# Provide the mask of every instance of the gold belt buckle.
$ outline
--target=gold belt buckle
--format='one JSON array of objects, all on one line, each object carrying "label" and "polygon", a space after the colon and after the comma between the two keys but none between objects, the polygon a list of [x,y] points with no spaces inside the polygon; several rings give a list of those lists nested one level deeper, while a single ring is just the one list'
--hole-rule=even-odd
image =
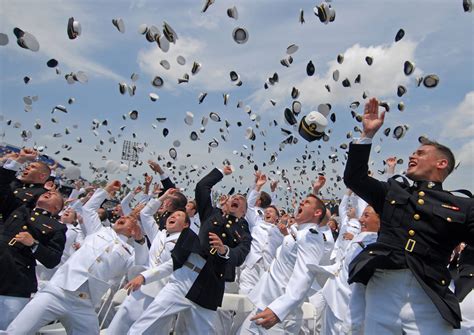
[{"label": "gold belt buckle", "polygon": [[416,243],[416,241],[412,239],[408,239],[405,247],[405,250],[409,252],[412,252]]},{"label": "gold belt buckle", "polygon": [[11,246],[16,245],[14,244],[18,241],[17,240],[15,237],[13,238],[9,241],[8,245]]},{"label": "gold belt buckle", "polygon": [[210,254],[213,255],[217,252],[217,249],[213,247],[213,248],[210,249]]}]

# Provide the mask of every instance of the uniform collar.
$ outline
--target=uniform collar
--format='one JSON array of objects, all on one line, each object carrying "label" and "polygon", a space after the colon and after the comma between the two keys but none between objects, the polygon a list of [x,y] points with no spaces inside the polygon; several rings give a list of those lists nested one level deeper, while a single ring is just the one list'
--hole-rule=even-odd
[{"label": "uniform collar", "polygon": [[36,207],[33,209],[34,213],[36,213],[41,214],[47,216],[52,217],[52,214],[48,211],[38,207]]},{"label": "uniform collar", "polygon": [[433,190],[442,191],[443,189],[442,184],[441,182],[425,181],[416,181],[413,183],[413,187],[417,190],[422,189],[429,189]]},{"label": "uniform collar", "polygon": [[165,242],[172,241],[174,241],[178,239],[180,235],[181,232],[176,232],[166,236],[165,238]]},{"label": "uniform collar", "polygon": [[296,224],[296,229],[299,231],[305,230],[311,228],[317,227],[317,224],[315,223],[303,223],[301,224]]}]

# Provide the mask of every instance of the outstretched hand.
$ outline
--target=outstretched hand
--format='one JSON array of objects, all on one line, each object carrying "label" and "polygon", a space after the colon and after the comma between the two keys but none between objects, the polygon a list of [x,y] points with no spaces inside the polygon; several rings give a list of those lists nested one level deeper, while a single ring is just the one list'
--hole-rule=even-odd
[{"label": "outstretched hand", "polygon": [[364,111],[363,119],[362,124],[363,122],[363,131],[361,137],[364,138],[373,138],[373,137],[383,124],[385,116],[385,111],[381,112],[380,115],[378,110],[379,104],[378,100],[374,98],[371,98],[368,103],[366,103]]},{"label": "outstretched hand", "polygon": [[314,182],[312,187],[313,189],[313,194],[318,195],[318,194],[324,185],[325,185],[326,181],[326,177],[322,175],[319,175],[317,180]]}]

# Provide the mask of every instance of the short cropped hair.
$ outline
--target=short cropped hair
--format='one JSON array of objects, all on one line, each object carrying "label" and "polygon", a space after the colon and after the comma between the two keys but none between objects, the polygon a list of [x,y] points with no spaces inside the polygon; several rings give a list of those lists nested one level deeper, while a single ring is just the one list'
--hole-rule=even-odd
[{"label": "short cropped hair", "polygon": [[261,193],[260,191],[260,198],[259,196],[260,202],[261,202],[260,207],[264,209],[271,205],[272,200],[270,195],[266,192],[262,191]]},{"label": "short cropped hair", "polygon": [[435,147],[438,152],[448,161],[447,171],[447,175],[451,174],[454,169],[455,165],[455,157],[450,148],[435,141],[429,139],[423,136],[419,140],[422,145],[426,145]]},{"label": "short cropped hair", "polygon": [[185,207],[188,201],[186,197],[183,193],[179,192],[174,192],[171,198],[171,205],[174,211],[175,210],[180,209]]},{"label": "short cropped hair", "polygon": [[312,197],[312,198],[316,199],[317,207],[317,209],[321,209],[322,210],[322,214],[320,218],[320,222],[321,221],[325,218],[326,214],[326,207],[324,203],[320,198],[313,194],[308,194],[308,197]]}]

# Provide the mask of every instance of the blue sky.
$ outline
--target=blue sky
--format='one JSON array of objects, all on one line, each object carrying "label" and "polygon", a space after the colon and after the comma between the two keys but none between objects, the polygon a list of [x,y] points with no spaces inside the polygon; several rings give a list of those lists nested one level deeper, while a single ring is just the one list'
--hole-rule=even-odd
[{"label": "blue sky", "polygon": [[[451,146],[461,165],[445,183],[447,189],[467,188],[474,191],[474,69],[473,14],[463,12],[462,1],[427,0],[331,1],[337,15],[334,22],[324,26],[313,14],[313,7],[319,3],[307,1],[217,1],[205,13],[201,13],[203,1],[1,1],[0,6],[0,32],[8,34],[11,43],[0,47],[0,105],[2,141],[12,144],[47,146],[46,153],[60,152],[55,158],[69,157],[81,163],[82,176],[92,179],[89,161],[97,168],[105,167],[107,160],[119,161],[124,138],[148,144],[139,158],[144,161],[162,156],[163,162],[171,161],[167,151],[175,146],[178,156],[171,171],[191,196],[194,183],[207,171],[227,158],[235,168],[234,174],[222,183],[225,192],[232,186],[244,191],[251,182],[255,163],[272,178],[280,179],[284,169],[292,187],[280,183],[281,196],[305,193],[322,166],[329,179],[326,197],[339,196],[344,186],[336,177],[342,175],[345,159],[340,144],[349,142],[345,135],[359,124],[351,117],[349,105],[356,100],[362,104],[355,112],[363,113],[363,91],[390,103],[391,107],[384,127],[409,126],[408,133],[399,140],[379,134],[374,141],[380,152],[372,151],[371,170],[383,169],[382,160],[391,154],[404,159],[404,164],[397,166],[397,172],[404,172],[408,156],[417,146],[417,136],[424,135]],[[330,140],[308,143],[298,135],[297,130],[284,123],[283,112],[293,101],[290,94],[292,87],[298,87],[303,108],[298,120],[322,103],[330,103],[337,119],[336,123],[329,122]],[[165,53],[138,33],[138,26],[143,23],[161,28],[164,20],[178,33],[178,41]],[[34,34],[40,43],[40,51],[33,52],[18,47],[13,33],[14,26]],[[192,142],[188,137],[192,130],[199,132],[202,117],[217,112],[223,120],[219,124],[210,120],[198,141]],[[434,90],[416,86],[416,77],[433,73],[439,75],[440,83]],[[82,35],[70,41],[66,32],[67,22],[72,15],[82,24]],[[135,96],[119,95],[118,82],[132,84],[131,73],[139,74]],[[84,70],[89,79],[88,83],[67,84],[63,74]],[[249,42],[239,45],[232,40],[232,30],[239,26],[249,30]],[[300,46],[289,69],[279,63],[291,43]],[[299,143],[279,149],[284,138],[280,127],[291,130]],[[406,59],[416,63],[415,74],[404,76],[403,64]],[[38,95],[31,112],[25,112],[23,97]],[[279,73],[279,82],[267,90],[263,88],[266,78]],[[123,35],[111,23],[112,18],[123,18],[126,30]],[[229,72],[235,70],[244,83],[239,88],[230,82]],[[108,126],[98,127],[96,137],[91,128],[93,119],[108,120]],[[50,58],[58,59],[61,76],[45,65]],[[237,21],[226,16],[226,9],[235,5],[240,13]],[[162,88],[154,88],[150,82],[158,74],[166,82]],[[316,75],[306,76],[306,65],[310,59],[316,65]],[[245,140],[245,130],[251,126],[257,135],[255,141]],[[55,105],[66,105],[69,114],[50,113]],[[409,91],[401,99],[396,96],[397,85],[405,85]],[[397,44],[393,37],[401,27],[406,31],[405,37]],[[139,112],[138,120],[122,119],[131,109]],[[194,125],[185,125],[184,120],[187,111],[194,113]],[[27,142],[20,138],[21,130],[32,130],[33,136]],[[202,64],[200,72],[193,76],[190,71],[194,60]],[[131,168],[132,175],[139,179],[147,167]],[[189,84],[176,83],[185,73],[190,74]],[[216,138],[220,145],[209,152],[208,143]],[[351,88],[345,88],[340,84],[345,77],[351,80]],[[172,67],[167,71],[158,63],[167,59]],[[203,103],[198,105],[198,96],[202,91],[208,94]],[[184,67],[175,61],[179,54],[187,59]],[[305,23],[301,25],[298,20],[300,9],[304,9]],[[339,82],[332,81],[332,72],[337,69],[340,73]],[[147,95],[153,92],[161,97],[153,103]],[[345,60],[341,65],[336,62],[337,54],[344,54]],[[7,126],[6,120],[22,123],[20,127]],[[374,57],[373,66],[367,66],[365,56]],[[400,113],[396,107],[402,100],[406,109]],[[223,94],[230,94],[228,105],[223,104]],[[277,155],[276,162],[268,166],[272,153]],[[39,119],[43,127],[36,131],[33,126]],[[334,153],[339,157],[334,163],[327,157]],[[361,84],[354,84],[354,78],[361,73]],[[24,75],[32,78],[28,86],[23,83]],[[246,110],[247,105],[251,112],[257,120],[252,121]],[[167,117],[166,123],[158,123],[156,117]],[[126,173],[110,175],[124,180]],[[164,127],[170,130],[166,139],[162,133]],[[325,83],[331,85],[331,94],[324,88]],[[67,103],[70,97],[76,98],[72,106]],[[69,151],[62,148],[66,143],[73,148]],[[53,133],[62,133],[62,137],[54,138]],[[244,108],[236,108],[240,100]],[[197,170],[186,175],[193,166]]]}]

